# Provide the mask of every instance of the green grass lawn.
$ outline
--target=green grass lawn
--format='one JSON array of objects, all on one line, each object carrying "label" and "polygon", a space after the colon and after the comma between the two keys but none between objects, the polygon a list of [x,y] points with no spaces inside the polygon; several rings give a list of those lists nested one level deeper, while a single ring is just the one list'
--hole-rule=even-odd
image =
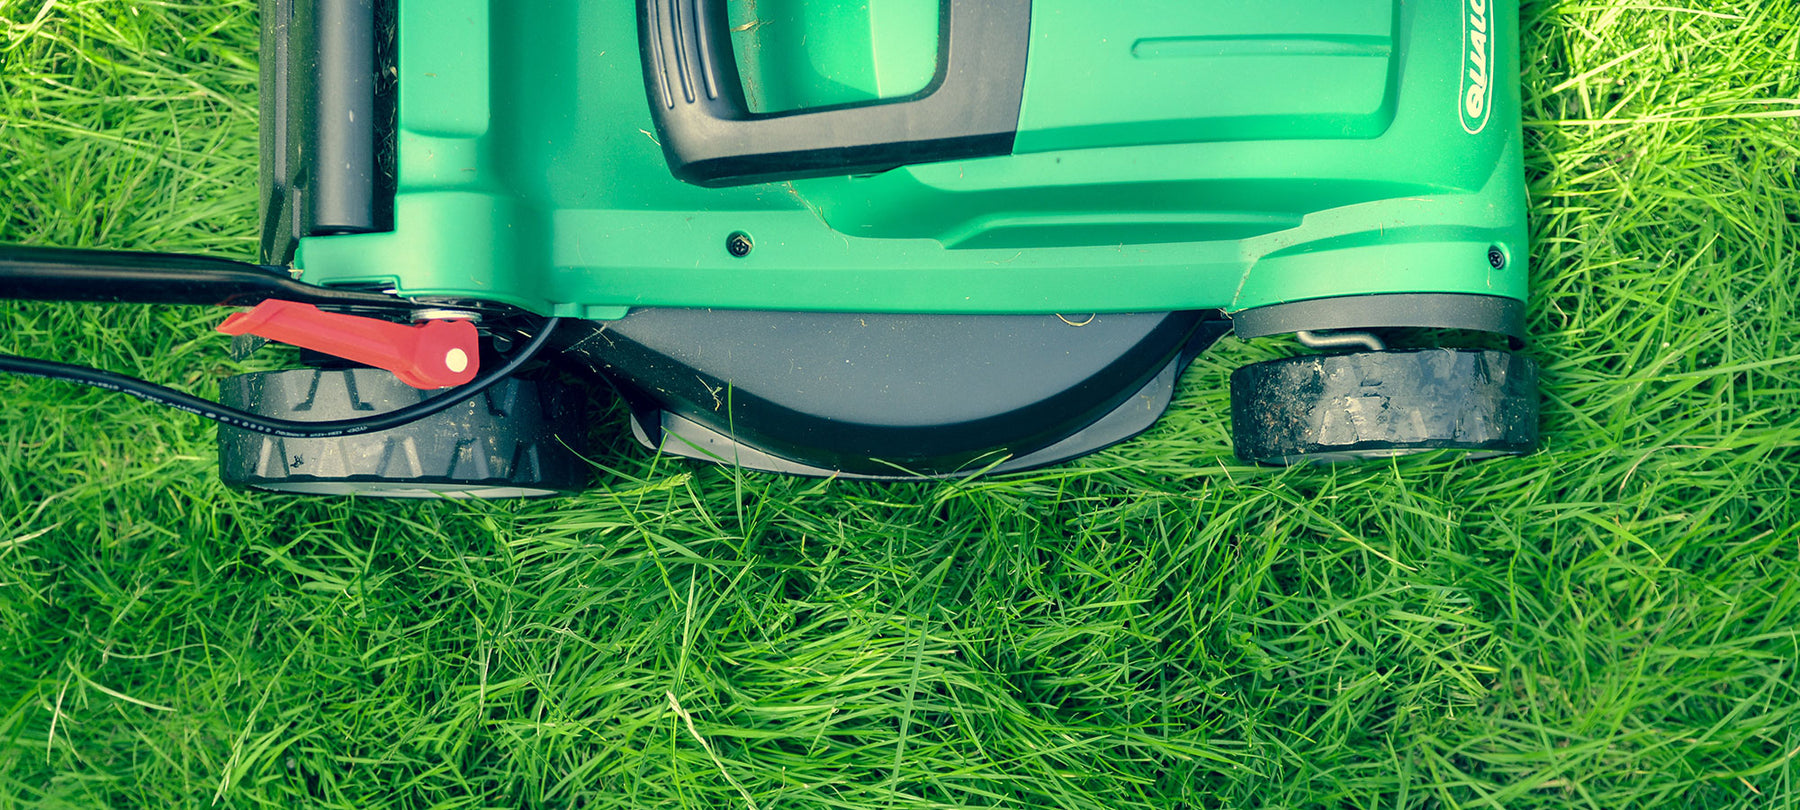
[{"label": "green grass lawn", "polygon": [[[1232,459],[1226,429],[1228,370],[1290,349],[1228,340],[1187,373],[1176,409],[1145,437],[1076,463],[1036,473],[964,482],[880,485],[756,475],[649,455],[621,437],[593,491],[574,499],[523,503],[421,503],[292,498],[230,491],[215,480],[211,425],[123,397],[46,381],[0,378],[0,807],[1048,807],[1792,807],[1800,805],[1800,280],[1800,6],[1786,0],[1533,0],[1524,9],[1527,171],[1533,199],[1531,353],[1543,366],[1545,448],[1531,457],[1471,463],[1431,456],[1358,467],[1257,470]],[[256,5],[249,0],[0,0],[0,241],[254,255]],[[216,380],[239,369],[210,327],[223,313],[198,309],[0,303],[0,351],[93,364],[214,397]]]}]

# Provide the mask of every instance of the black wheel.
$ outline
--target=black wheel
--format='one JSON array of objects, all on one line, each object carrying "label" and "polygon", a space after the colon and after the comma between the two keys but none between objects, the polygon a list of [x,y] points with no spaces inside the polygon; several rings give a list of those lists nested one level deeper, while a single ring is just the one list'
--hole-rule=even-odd
[{"label": "black wheel", "polygon": [[1246,460],[1274,464],[1380,458],[1436,449],[1461,449],[1483,454],[1518,454],[1532,451],[1538,438],[1537,366],[1528,358],[1506,351],[1467,349],[1426,349],[1296,357],[1254,364],[1236,370],[1231,377],[1232,419],[1237,455]]},{"label": "black wheel", "polygon": [[[463,405],[395,429],[347,437],[293,439],[267,436],[224,425],[219,428],[220,477],[229,485],[292,493],[410,498],[464,497],[471,498],[539,497],[581,490],[592,468],[581,457],[585,427],[579,415],[583,392],[558,383],[506,379]],[[445,392],[412,389],[384,370],[354,369],[300,369],[238,375],[221,382],[221,399],[225,404],[266,416],[309,422],[365,417],[399,408]]]}]

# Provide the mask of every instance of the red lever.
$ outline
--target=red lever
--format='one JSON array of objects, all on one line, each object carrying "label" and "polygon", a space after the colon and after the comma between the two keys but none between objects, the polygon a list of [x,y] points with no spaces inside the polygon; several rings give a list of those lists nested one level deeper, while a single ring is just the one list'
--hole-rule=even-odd
[{"label": "red lever", "polygon": [[267,300],[247,312],[233,313],[216,330],[231,335],[252,334],[267,339],[321,352],[392,372],[405,384],[425,390],[461,385],[470,381],[478,374],[479,340],[476,327],[468,321],[433,320],[419,325],[409,326],[366,317],[324,312],[311,305],[281,300]]}]

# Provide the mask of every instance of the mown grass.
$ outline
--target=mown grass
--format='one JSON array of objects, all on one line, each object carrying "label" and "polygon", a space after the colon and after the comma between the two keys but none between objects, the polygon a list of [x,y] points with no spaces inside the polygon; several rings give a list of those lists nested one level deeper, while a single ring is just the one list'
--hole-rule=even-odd
[{"label": "mown grass", "polygon": [[[1534,224],[1533,354],[1544,366],[1546,448],[1532,457],[1470,464],[1433,456],[1355,468],[1275,470],[1241,467],[1228,453],[1224,380],[1231,368],[1283,349],[1228,341],[1189,371],[1177,409],[1146,437],[1057,470],[955,483],[876,485],[741,474],[619,447],[590,494],[544,503],[408,503],[286,498],[228,491],[214,480],[210,426],[112,395],[36,380],[0,379],[0,806],[579,807],[1782,807],[1799,805],[1800,701],[1800,327],[1796,321],[1800,130],[1800,7],[1752,0],[1536,0],[1525,7],[1526,129]],[[253,254],[255,15],[248,1],[0,0],[0,241]],[[208,393],[234,368],[201,309],[0,304],[0,351],[70,359]]]}]

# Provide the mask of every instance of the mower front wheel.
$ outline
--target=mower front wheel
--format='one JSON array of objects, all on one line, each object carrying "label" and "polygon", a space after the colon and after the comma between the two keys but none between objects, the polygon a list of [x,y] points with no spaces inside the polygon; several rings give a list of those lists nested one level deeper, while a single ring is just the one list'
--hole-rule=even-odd
[{"label": "mower front wheel", "polygon": [[1507,351],[1471,349],[1425,349],[1302,356],[1253,364],[1236,370],[1231,377],[1232,421],[1237,455],[1244,460],[1277,465],[1390,457],[1438,449],[1459,449],[1482,455],[1523,454],[1535,448],[1538,436],[1537,368],[1529,358]]},{"label": "mower front wheel", "polygon": [[[322,438],[278,438],[222,424],[219,429],[220,476],[228,485],[289,493],[404,498],[490,498],[541,497],[577,491],[585,487],[592,468],[581,456],[585,426],[579,416],[583,391],[553,382],[505,379],[463,404],[397,428],[353,436]],[[405,385],[389,372],[370,368],[300,369],[237,375],[221,382],[222,403],[266,417],[305,421],[364,418],[454,392],[422,391]]]}]

